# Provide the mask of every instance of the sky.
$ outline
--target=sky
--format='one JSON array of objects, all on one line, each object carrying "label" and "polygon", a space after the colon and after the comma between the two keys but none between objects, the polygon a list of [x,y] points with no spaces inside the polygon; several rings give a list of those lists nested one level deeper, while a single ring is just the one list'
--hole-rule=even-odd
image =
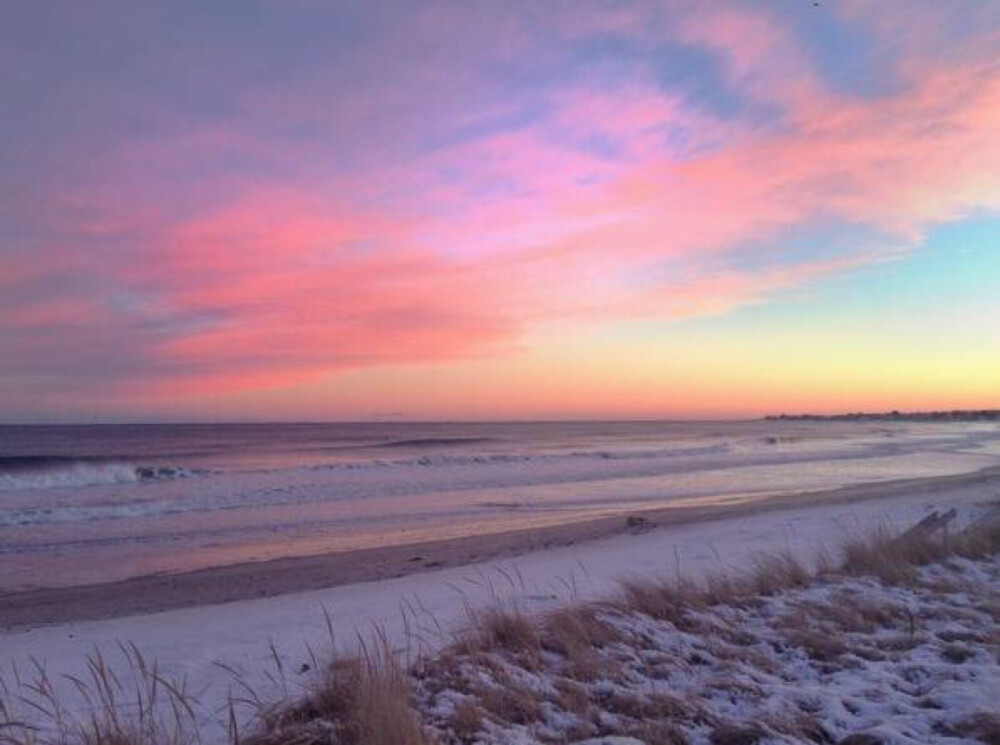
[{"label": "sky", "polygon": [[765,0],[740,2],[303,0],[5,0],[0,36],[0,420],[12,422],[208,420],[667,418],[730,418],[782,412],[1000,407],[1000,4],[975,0]]}]

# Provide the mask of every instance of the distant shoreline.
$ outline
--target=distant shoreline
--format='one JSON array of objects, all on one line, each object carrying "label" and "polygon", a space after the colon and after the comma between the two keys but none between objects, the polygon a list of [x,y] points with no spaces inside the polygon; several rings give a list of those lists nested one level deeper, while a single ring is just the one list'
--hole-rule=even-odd
[{"label": "distant shoreline", "polygon": [[964,409],[909,412],[896,411],[876,412],[849,412],[837,414],[787,413],[765,415],[749,414],[735,414],[731,416],[664,416],[638,417],[634,416],[583,418],[530,418],[436,419],[432,418],[280,420],[191,420],[187,419],[107,421],[0,421],[0,429],[18,429],[159,428],[177,428],[209,429],[216,427],[249,428],[264,426],[283,426],[291,428],[362,425],[445,426],[507,425],[512,426],[550,424],[653,424],[742,423],[768,421],[1000,421],[1000,409]]},{"label": "distant shoreline", "polygon": [[765,421],[899,421],[922,422],[963,422],[1000,421],[1000,409],[985,409],[981,410],[961,410],[918,412],[902,412],[898,411],[882,412],[859,412],[829,415],[809,414],[788,414],[770,415],[765,417]]}]

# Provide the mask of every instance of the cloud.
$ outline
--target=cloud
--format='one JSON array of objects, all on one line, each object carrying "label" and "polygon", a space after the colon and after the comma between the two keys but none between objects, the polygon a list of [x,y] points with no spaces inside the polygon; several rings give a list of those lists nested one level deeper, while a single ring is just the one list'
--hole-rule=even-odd
[{"label": "cloud", "polygon": [[[1000,71],[992,53],[997,14],[977,10],[978,24],[944,23],[939,10],[889,6],[886,18],[852,2],[814,14],[780,4],[705,6],[553,5],[529,11],[492,6],[481,15],[448,3],[388,12],[351,6],[341,12],[302,3],[283,19],[261,5],[239,24],[253,29],[252,44],[224,26],[214,10],[189,34],[185,19],[133,9],[103,28],[108,11],[41,19],[22,9],[23,28],[57,42],[81,33],[83,47],[43,64],[23,45],[7,43],[0,56],[18,111],[0,143],[0,159],[8,163],[0,208],[0,395],[6,400],[80,393],[111,398],[286,386],[343,369],[507,355],[539,326],[720,315],[917,248],[930,226],[1000,207]],[[962,52],[942,60],[927,40]],[[34,137],[31,121],[46,122]]]}]

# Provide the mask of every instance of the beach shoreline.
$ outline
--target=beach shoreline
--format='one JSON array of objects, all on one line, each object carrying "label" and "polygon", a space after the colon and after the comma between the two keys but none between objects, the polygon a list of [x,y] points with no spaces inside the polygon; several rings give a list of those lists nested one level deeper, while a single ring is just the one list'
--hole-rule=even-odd
[{"label": "beach shoreline", "polygon": [[[1000,466],[991,466],[970,473],[933,477],[874,482],[831,489],[746,497],[708,505],[696,501],[537,528],[479,534],[457,538],[235,564],[177,573],[150,574],[110,583],[36,589],[0,594],[0,628],[10,631],[143,615],[301,593],[361,583],[392,579],[500,559],[511,559],[541,550],[578,545],[632,531],[655,531],[667,527],[745,517],[773,511],[837,505],[900,496],[939,495],[955,488],[996,484],[1000,490]],[[627,526],[629,516],[641,518],[639,525]]]}]

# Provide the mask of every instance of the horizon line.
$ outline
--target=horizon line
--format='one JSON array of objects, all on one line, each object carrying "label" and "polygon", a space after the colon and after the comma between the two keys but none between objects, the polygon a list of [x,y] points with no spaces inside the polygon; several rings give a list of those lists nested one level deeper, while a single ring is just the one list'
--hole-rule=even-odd
[{"label": "horizon line", "polygon": [[148,421],[139,420],[117,421],[0,421],[0,427],[138,426],[226,426],[282,425],[301,426],[398,423],[403,424],[519,424],[572,423],[646,423],[749,422],[782,419],[835,419],[845,417],[914,417],[949,414],[1000,414],[1000,408],[975,407],[911,410],[899,410],[895,409],[878,411],[846,410],[834,413],[794,412],[771,413],[753,416],[711,417],[667,417],[529,418],[409,419],[402,416],[387,416],[368,419],[327,419],[307,420],[303,419],[193,420],[170,420]]}]

